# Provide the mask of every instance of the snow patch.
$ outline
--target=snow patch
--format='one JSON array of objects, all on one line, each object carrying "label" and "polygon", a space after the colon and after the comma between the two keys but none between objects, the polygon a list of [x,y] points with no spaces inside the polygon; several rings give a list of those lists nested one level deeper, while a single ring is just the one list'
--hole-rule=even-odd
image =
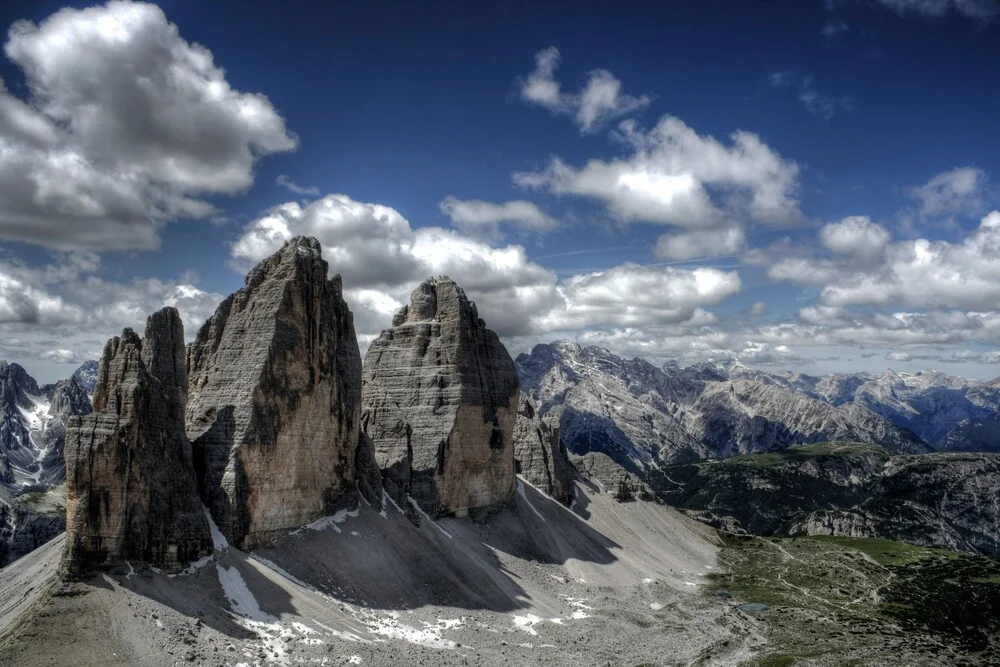
[{"label": "snow patch", "polygon": [[407,496],[408,500],[411,505],[419,514],[422,517],[427,521],[436,527],[449,539],[453,539],[452,535],[431,518],[422,510],[417,502],[411,497]]},{"label": "snow patch", "polygon": [[430,648],[441,649],[453,649],[457,646],[456,642],[443,638],[442,631],[455,627],[450,620],[445,622],[439,621],[434,625],[424,622],[425,628],[421,630],[399,623],[399,612],[392,612],[387,616],[371,616],[365,621],[369,631],[373,634],[398,639]]},{"label": "snow patch", "polygon": [[532,511],[544,522],[547,520],[544,517],[530,501],[527,496],[525,489],[525,485],[522,479],[518,478],[517,488],[520,496]]},{"label": "snow patch", "polygon": [[203,509],[209,525],[214,547],[217,551],[228,549],[229,545],[226,538],[219,529],[212,517],[209,508],[203,504]]},{"label": "snow patch", "polygon": [[192,563],[186,568],[180,572],[175,574],[167,574],[168,578],[175,578],[179,576],[188,576],[192,575],[213,561],[214,555],[210,554]]},{"label": "snow patch", "polygon": [[256,599],[247,586],[237,567],[229,567],[219,564],[217,568],[220,583],[233,611],[246,618],[259,623],[272,624],[277,623],[277,619],[273,616],[262,611]]},{"label": "snow patch", "polygon": [[311,523],[305,525],[304,528],[316,531],[321,531],[331,529],[331,528],[337,532],[341,532],[340,528],[336,525],[345,522],[348,517],[355,518],[359,516],[360,509],[356,509],[352,511],[343,509],[336,512],[334,515],[323,517]]},{"label": "snow patch", "polygon": [[526,614],[528,615],[521,616],[515,615],[513,618],[514,624],[532,636],[539,636],[533,626],[541,622],[541,618],[532,614]]}]

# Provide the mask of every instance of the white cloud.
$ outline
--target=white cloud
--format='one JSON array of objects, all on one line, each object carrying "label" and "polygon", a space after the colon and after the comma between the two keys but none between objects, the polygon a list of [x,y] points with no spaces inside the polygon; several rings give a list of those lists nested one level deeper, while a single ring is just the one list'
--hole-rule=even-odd
[{"label": "white cloud", "polygon": [[297,202],[290,202],[274,207],[268,214],[249,225],[233,246],[231,253],[240,270],[245,270],[277,249],[287,240],[297,235],[315,236],[323,245],[325,258],[357,288],[374,288],[398,285],[422,273],[421,261],[413,255],[414,233],[406,219],[394,209],[381,205],[358,202],[345,195],[336,194],[323,197],[304,206]]},{"label": "white cloud", "polygon": [[16,261],[0,264],[0,358],[13,358],[29,363],[39,360],[56,363],[74,363],[99,357],[106,340],[126,327],[142,332],[149,314],[165,306],[174,306],[180,311],[188,340],[192,340],[201,325],[215,310],[223,297],[182,281],[136,278],[126,282],[107,280],[99,275],[100,265],[87,255],[58,255],[54,264],[32,268]]},{"label": "white cloud", "polygon": [[605,271],[572,276],[560,286],[559,290],[564,299],[563,306],[546,316],[546,330],[560,331],[598,327],[679,324],[696,320],[705,324],[715,319],[701,308],[720,304],[728,297],[740,291],[742,286],[739,274],[710,268],[687,270],[668,267],[649,267],[632,264],[624,264]]},{"label": "white cloud", "polygon": [[798,207],[798,165],[784,159],[762,142],[756,134],[738,131],[731,135],[731,145],[727,146],[712,137],[702,137],[676,117],[666,116],[651,131],[643,132],[631,121],[622,122],[620,128],[623,139],[631,145],[633,153],[625,159],[590,160],[582,168],[575,168],[555,157],[543,171],[515,173],[514,181],[522,187],[543,188],[557,195],[567,194],[594,198],[606,203],[612,215],[623,222],[638,221],[673,225],[691,229],[722,224],[727,217],[711,193],[723,193],[724,207],[769,223],[782,224],[798,221],[801,217]]},{"label": "white cloud", "polygon": [[1000,6],[993,0],[874,0],[879,4],[900,14],[915,14],[930,17],[942,17],[952,12],[980,22],[987,22],[1000,15]]},{"label": "white cloud", "polygon": [[844,219],[837,223],[828,224],[821,228],[819,235],[821,243],[833,253],[867,262],[876,261],[881,258],[891,238],[890,233],[883,226],[872,222],[867,216],[852,216]]},{"label": "white cloud", "polygon": [[157,247],[159,225],[174,217],[207,218],[218,212],[202,195],[239,193],[252,185],[254,164],[259,156],[294,149],[297,142],[265,96],[234,91],[206,48],[185,41],[159,8],[151,4],[113,0],[104,5],[83,9],[62,9],[38,24],[20,20],[11,27],[4,53],[23,70],[28,90],[25,103],[0,86],[0,237],[60,248],[120,249]]},{"label": "white cloud", "polygon": [[314,197],[319,195],[319,189],[315,186],[302,186],[296,183],[284,174],[280,174],[276,180],[276,184],[296,194]]},{"label": "white cloud", "polygon": [[891,351],[885,354],[885,359],[889,361],[908,362],[912,360],[912,355],[908,353],[904,352],[895,351]]},{"label": "white cloud", "polygon": [[87,361],[87,357],[81,356],[75,351],[61,348],[44,351],[38,355],[40,359],[51,361],[58,363],[81,363]]},{"label": "white cloud", "polygon": [[653,253],[661,259],[677,261],[735,255],[745,248],[746,240],[743,229],[737,226],[731,226],[663,235],[658,240]]},{"label": "white cloud", "polygon": [[558,221],[544,212],[534,203],[522,200],[510,201],[498,204],[477,200],[461,200],[449,195],[439,203],[440,210],[451,219],[452,225],[467,235],[496,241],[503,237],[503,226],[508,225],[520,230],[544,233],[555,229],[558,225]]},{"label": "white cloud", "polygon": [[821,295],[822,301],[829,305],[876,305],[893,304],[923,308],[956,308],[983,311],[995,310],[1000,302],[1000,237],[1000,211],[994,211],[982,219],[979,228],[970,233],[959,243],[932,241],[922,238],[894,243],[887,248],[884,262],[869,271],[840,276],[825,287]]},{"label": "white cloud", "polygon": [[536,69],[519,82],[521,99],[528,103],[540,106],[555,114],[573,117],[581,132],[587,133],[596,131],[608,121],[625,116],[648,106],[651,100],[648,96],[633,97],[622,92],[621,82],[608,70],[598,69],[588,73],[585,85],[579,93],[562,93],[560,83],[553,77],[561,59],[557,47],[548,47],[535,55]]},{"label": "white cloud", "polygon": [[[715,320],[704,308],[717,305],[741,288],[738,273],[703,268],[694,270],[626,264],[604,271],[571,276],[560,282],[553,271],[530,261],[520,245],[494,246],[451,230],[434,227],[413,228],[395,209],[355,201],[344,195],[329,195],[305,206],[292,202],[276,207],[266,216],[250,224],[232,248],[232,257],[241,268],[270,254],[287,239],[300,234],[316,236],[324,246],[324,257],[331,263],[330,271],[343,274],[346,298],[354,313],[360,341],[367,341],[390,323],[392,313],[408,301],[409,293],[418,283],[432,275],[449,275],[466,290],[491,328],[509,339],[546,339],[567,329],[606,327],[638,322],[692,325]],[[372,262],[385,261],[389,268],[373,270]]]},{"label": "white cloud", "polygon": [[959,214],[974,215],[981,212],[983,205],[983,191],[987,181],[985,171],[974,167],[960,167],[936,175],[924,185],[910,188],[908,194],[921,205],[919,211],[925,217],[944,216]]},{"label": "white cloud", "polygon": [[62,298],[35,287],[27,281],[15,275],[11,275],[0,268],[0,324],[20,324],[52,326],[82,321],[85,315],[80,309],[64,302]]}]

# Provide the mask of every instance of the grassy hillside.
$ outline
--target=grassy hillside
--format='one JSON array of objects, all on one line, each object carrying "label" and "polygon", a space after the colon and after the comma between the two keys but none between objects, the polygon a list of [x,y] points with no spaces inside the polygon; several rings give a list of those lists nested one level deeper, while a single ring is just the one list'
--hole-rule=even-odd
[{"label": "grassy hillside", "polygon": [[753,664],[763,666],[803,664],[856,665],[882,664],[898,665],[1000,664],[1000,559],[973,556],[886,540],[831,537],[785,539],[752,537],[727,537],[721,560],[728,571],[715,575],[707,595],[731,595],[734,604],[763,603],[767,609],[748,612],[762,620],[770,643]]}]

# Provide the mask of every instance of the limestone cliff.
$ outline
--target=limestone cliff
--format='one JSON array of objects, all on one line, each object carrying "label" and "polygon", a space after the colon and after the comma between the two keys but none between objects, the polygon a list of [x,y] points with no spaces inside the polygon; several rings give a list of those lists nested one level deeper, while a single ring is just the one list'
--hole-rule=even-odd
[{"label": "limestone cliff", "polygon": [[67,423],[65,452],[67,471],[67,549],[64,564],[69,575],[80,576],[97,567],[110,567],[127,560],[143,561],[172,571],[213,551],[209,527],[199,500],[192,466],[190,445],[184,433],[184,410],[186,395],[183,328],[176,309],[164,308],[148,318],[143,340],[129,328],[107,342],[100,362],[92,414],[71,417]]},{"label": "limestone cliff", "polygon": [[186,429],[193,446],[200,491],[220,529],[234,545],[250,549],[325,514],[354,485],[355,461],[359,440],[361,362],[351,313],[343,299],[340,277],[327,278],[328,269],[317,240],[298,236],[249,272],[243,288],[226,299],[199,332],[188,351],[189,395]]},{"label": "limestone cliff", "polygon": [[529,482],[563,504],[570,504],[574,496],[575,470],[569,460],[566,448],[560,437],[558,425],[552,426],[542,421],[528,398],[522,393],[518,407],[518,413],[513,438],[517,472]]},{"label": "limestone cliff", "polygon": [[487,329],[474,304],[470,303],[462,289],[446,276],[427,280],[413,291],[410,304],[395,315],[392,328],[384,331],[368,348],[363,373],[362,428],[372,440],[388,493],[403,504],[408,494],[431,515],[464,514],[468,511],[509,501],[515,489],[513,433],[519,394],[518,381],[513,361],[495,333]]}]

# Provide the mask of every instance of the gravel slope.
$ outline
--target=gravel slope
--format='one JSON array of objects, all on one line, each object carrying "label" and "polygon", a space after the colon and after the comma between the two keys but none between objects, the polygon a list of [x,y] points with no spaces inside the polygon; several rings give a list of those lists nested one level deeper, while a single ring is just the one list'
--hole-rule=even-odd
[{"label": "gravel slope", "polygon": [[[85,584],[59,585],[51,575],[58,566],[62,537],[0,572],[0,663],[7,665],[161,665],[424,664],[589,665],[618,664],[736,664],[764,641],[754,621],[725,602],[699,594],[701,577],[716,568],[717,547],[713,532],[663,506],[642,502],[621,504],[582,481],[571,512],[521,480],[514,508],[498,512],[484,522],[450,518],[413,527],[392,504],[380,515],[364,504],[321,520],[248,555],[217,542],[216,555],[176,578],[145,570],[96,576]],[[23,590],[31,581],[36,591],[12,605],[9,592]]]}]

